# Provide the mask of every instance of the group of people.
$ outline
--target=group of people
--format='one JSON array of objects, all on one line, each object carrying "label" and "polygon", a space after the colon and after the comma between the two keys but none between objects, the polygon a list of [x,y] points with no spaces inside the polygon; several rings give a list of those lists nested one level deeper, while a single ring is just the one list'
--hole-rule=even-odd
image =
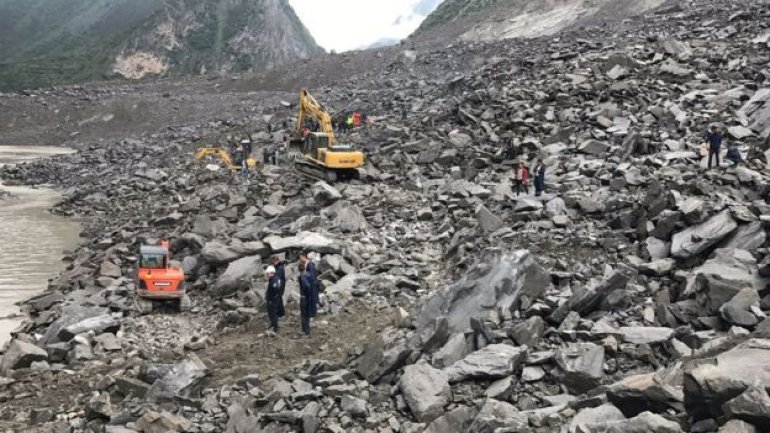
[{"label": "group of people", "polygon": [[[524,162],[517,162],[514,169],[513,184],[516,190],[516,195],[519,196],[523,190],[525,194],[529,195],[529,168]],[[534,183],[536,196],[541,196],[545,188],[545,177],[546,167],[544,163],[541,161],[536,164],[535,170]]]},{"label": "group of people", "polygon": [[[719,125],[713,125],[709,131],[707,131],[706,136],[708,143],[708,169],[712,169],[712,162],[716,160],[716,167],[720,167],[720,156],[722,143],[724,138]],[[744,162],[743,158],[735,143],[733,142],[729,142],[726,157],[735,166]]]},{"label": "group of people", "polygon": [[364,113],[358,112],[353,112],[347,115],[338,116],[332,117],[332,125],[336,132],[343,134],[353,129],[367,124],[368,120],[368,116]]},{"label": "group of people", "polygon": [[[300,296],[300,316],[301,330],[304,335],[310,336],[311,331],[310,327],[311,319],[317,315],[320,286],[317,275],[316,265],[309,257],[308,252],[301,252],[298,263]],[[277,333],[279,328],[279,319],[285,316],[284,297],[286,282],[285,265],[277,255],[271,258],[272,263],[265,271],[268,282],[265,297],[270,331]]]}]

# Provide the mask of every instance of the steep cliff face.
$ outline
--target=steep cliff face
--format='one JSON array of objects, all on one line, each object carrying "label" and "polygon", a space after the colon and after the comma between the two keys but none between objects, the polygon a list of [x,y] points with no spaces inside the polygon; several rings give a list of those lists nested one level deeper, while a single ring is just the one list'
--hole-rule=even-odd
[{"label": "steep cliff face", "polygon": [[603,20],[629,17],[662,5],[667,0],[542,0],[538,1],[522,0],[446,0],[427,18],[415,33],[414,37],[423,38],[458,39],[472,41],[483,41],[522,37],[529,38],[554,34],[570,26]]},{"label": "steep cliff face", "polygon": [[57,83],[108,78],[116,76],[134,79],[152,75],[172,76],[207,73],[222,73],[267,69],[290,61],[324,53],[285,0],[29,0],[22,2],[15,0],[0,0],[0,90],[34,87]]}]

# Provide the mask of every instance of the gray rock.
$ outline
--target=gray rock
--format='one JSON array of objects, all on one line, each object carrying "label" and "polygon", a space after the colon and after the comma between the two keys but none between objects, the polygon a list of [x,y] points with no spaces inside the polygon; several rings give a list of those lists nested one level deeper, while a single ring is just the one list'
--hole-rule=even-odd
[{"label": "gray rock", "polygon": [[467,433],[477,414],[477,409],[465,406],[461,406],[448,412],[430,423],[423,433]]},{"label": "gray rock", "polygon": [[753,252],[758,248],[760,248],[766,242],[767,238],[766,232],[761,222],[753,222],[739,227],[730,238],[721,245],[722,248],[730,248],[741,249]]},{"label": "gray rock", "polygon": [[108,314],[98,316],[85,319],[61,329],[58,333],[58,338],[62,341],[68,341],[75,337],[76,335],[92,331],[97,335],[105,332],[109,332],[113,333],[120,329],[120,324],[119,320]]},{"label": "gray rock", "polygon": [[432,361],[433,365],[438,368],[444,368],[449,366],[462,359],[470,353],[470,349],[465,336],[463,333],[454,333],[440,349],[433,354]]},{"label": "gray rock", "polygon": [[582,143],[578,148],[579,152],[597,156],[603,156],[607,154],[610,149],[610,145],[604,142],[596,140],[590,140]]},{"label": "gray rock", "polygon": [[634,344],[658,344],[666,342],[674,336],[674,329],[663,327],[648,327],[636,326],[634,327],[623,327],[619,328],[623,341]]},{"label": "gray rock", "polygon": [[365,400],[349,395],[343,395],[341,399],[340,406],[343,411],[349,414],[354,417],[366,417],[368,413],[367,404]]},{"label": "gray rock", "polygon": [[668,275],[673,271],[676,264],[676,260],[669,258],[657,260],[649,263],[645,263],[639,266],[639,271],[641,274],[654,276],[658,277]]},{"label": "gray rock", "polygon": [[293,250],[308,250],[325,254],[337,254],[341,252],[341,247],[335,240],[321,234],[310,232],[300,232],[295,236],[280,238],[268,238],[264,240],[270,247],[272,252],[277,253]]},{"label": "gray rock", "polygon": [[396,329],[388,328],[378,335],[371,343],[367,345],[362,356],[359,358],[356,370],[360,376],[372,383],[376,383],[384,376],[398,370],[411,353],[406,341],[400,333]]},{"label": "gray rock", "polygon": [[360,208],[356,205],[346,201],[341,200],[322,210],[322,215],[331,222],[332,226],[343,233],[355,233],[363,231],[367,229],[368,225],[366,218]]},{"label": "gray rock", "polygon": [[452,394],[447,377],[445,373],[432,367],[427,364],[419,363],[405,367],[404,372],[399,381],[399,388],[416,419],[421,422],[430,422],[444,414],[444,408],[451,399]]},{"label": "gray rock", "polygon": [[568,429],[569,433],[590,432],[600,430],[609,423],[626,420],[626,418],[620,410],[611,404],[606,403],[598,407],[588,408],[580,410],[570,423]]},{"label": "gray rock", "polygon": [[562,383],[572,392],[577,393],[584,393],[594,388],[599,385],[604,376],[603,368],[604,358],[604,347],[591,343],[573,343],[557,350],[555,356],[555,361],[561,370],[563,375]]},{"label": "gray rock", "polygon": [[759,307],[760,303],[760,298],[756,289],[752,287],[745,287],[738,292],[731,300],[722,305],[719,309],[720,316],[729,324],[743,327],[752,328],[758,324],[759,320],[751,311],[751,307]]},{"label": "gray rock", "polygon": [[121,267],[115,264],[108,260],[102,262],[100,269],[100,275],[105,277],[116,278],[120,278],[122,275],[122,271]]},{"label": "gray rock", "polygon": [[17,339],[12,339],[0,361],[0,375],[8,376],[12,370],[30,367],[33,362],[44,361],[48,360],[48,353],[43,349],[33,344]]},{"label": "gray rock", "polygon": [[715,361],[706,363],[694,363],[684,369],[684,400],[688,413],[698,419],[709,418],[722,415],[722,405],[744,391],[751,386],[759,386],[766,389],[770,387],[770,371],[766,368],[770,363],[770,339],[755,338],[740,344],[735,347],[716,356]]},{"label": "gray rock", "polygon": [[675,422],[666,419],[659,415],[648,412],[644,412],[636,417],[626,420],[610,423],[606,427],[605,433],[684,433],[680,426]]},{"label": "gray rock", "polygon": [[577,292],[570,300],[570,309],[582,315],[586,315],[594,311],[609,294],[617,290],[625,288],[633,273],[629,267],[622,265],[608,277],[597,284],[587,287],[582,290]]},{"label": "gray rock", "polygon": [[157,412],[151,410],[146,412],[136,423],[137,429],[144,433],[159,433],[180,432],[189,431],[192,424],[186,419],[178,415],[175,415],[167,411]]},{"label": "gray rock", "polygon": [[499,428],[503,428],[522,429],[528,427],[529,423],[527,415],[520,412],[511,404],[492,399],[486,399],[478,414],[468,430],[468,433],[493,433]]},{"label": "gray rock", "polygon": [[470,354],[462,360],[455,363],[444,370],[448,377],[450,382],[459,382],[467,379],[484,378],[491,379],[504,377],[512,374],[520,365],[526,353],[526,347],[516,347],[504,344],[492,344]]},{"label": "gray rock", "polygon": [[476,264],[465,274],[461,280],[440,290],[429,296],[419,309],[415,317],[415,326],[420,332],[435,325],[435,317],[447,316],[450,332],[465,332],[469,327],[469,317],[485,317],[490,311],[498,309],[512,311],[517,308],[521,299],[526,297],[532,300],[543,295],[550,282],[550,276],[534,261],[534,257],[527,251],[521,250],[506,255],[497,250],[486,250]]},{"label": "gray rock", "polygon": [[150,388],[146,396],[149,401],[157,401],[172,400],[177,397],[191,397],[195,393],[203,380],[208,374],[208,369],[204,363],[193,353],[189,353],[185,359],[177,363],[160,379],[155,382]]},{"label": "gray rock", "polygon": [[686,259],[702,253],[715,245],[732,233],[738,227],[729,210],[724,210],[698,226],[690,227],[673,235],[671,248],[672,256],[678,259]]},{"label": "gray rock", "polygon": [[540,316],[534,316],[527,320],[514,326],[511,331],[511,336],[516,343],[520,345],[525,345],[531,347],[537,343],[543,336],[545,332],[545,322]]},{"label": "gray rock", "polygon": [[701,266],[693,270],[695,277],[692,281],[692,288],[688,287],[687,292],[694,292],[696,296],[696,301],[705,314],[716,315],[723,304],[727,303],[744,288],[753,288],[759,290],[763,289],[766,283],[766,279],[759,277],[755,258],[745,250],[719,249],[714,252],[714,257],[708,260]]},{"label": "gray rock", "polygon": [[609,402],[616,406],[625,416],[632,417],[649,410],[657,413],[661,413],[671,410],[682,412],[684,410],[683,403],[683,394],[680,387],[671,385],[665,376],[666,370],[659,371],[661,372],[629,376],[611,385],[606,394]]},{"label": "gray rock", "polygon": [[724,414],[731,418],[741,419],[765,430],[770,429],[770,397],[764,387],[754,386],[750,386],[743,393],[727,402],[721,407]]},{"label": "gray rock", "polygon": [[749,126],[752,130],[756,131],[761,138],[766,138],[770,136],[770,89],[766,88],[757,91],[750,100],[749,99],[737,113],[746,117],[750,122]]},{"label": "gray rock", "polygon": [[342,198],[342,194],[335,188],[323,181],[319,181],[312,185],[312,190],[313,196],[316,202],[323,204],[327,204]]},{"label": "gray rock", "polygon": [[492,233],[496,231],[501,228],[504,224],[503,220],[488,209],[484,205],[480,205],[476,210],[476,217],[478,221],[480,227],[483,233],[487,235]]},{"label": "gray rock", "polygon": [[759,433],[756,427],[744,421],[740,420],[730,420],[723,425],[718,431],[718,433]]},{"label": "gray rock", "polygon": [[216,281],[213,286],[214,293],[220,297],[229,295],[237,291],[249,288],[253,279],[262,272],[260,256],[252,256],[239,259],[229,264],[226,270]]}]

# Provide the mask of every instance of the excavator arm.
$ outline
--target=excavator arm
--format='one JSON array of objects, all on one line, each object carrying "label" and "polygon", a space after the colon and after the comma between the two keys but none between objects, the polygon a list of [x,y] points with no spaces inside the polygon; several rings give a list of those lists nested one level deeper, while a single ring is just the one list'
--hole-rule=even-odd
[{"label": "excavator arm", "polygon": [[299,113],[297,119],[297,129],[296,127],[297,136],[301,136],[304,126],[306,118],[312,118],[319,122],[321,129],[329,138],[329,145],[333,147],[337,143],[332,125],[331,117],[329,114],[305,88],[300,93]]}]

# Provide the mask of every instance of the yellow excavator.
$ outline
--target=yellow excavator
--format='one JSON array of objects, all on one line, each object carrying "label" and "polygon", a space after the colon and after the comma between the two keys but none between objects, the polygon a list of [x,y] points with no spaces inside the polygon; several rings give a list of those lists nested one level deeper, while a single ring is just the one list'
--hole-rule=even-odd
[{"label": "yellow excavator", "polygon": [[[332,125],[331,116],[305,88],[299,94],[299,111],[295,131],[289,138],[290,153],[299,153],[299,157],[295,159],[295,168],[302,174],[318,179],[331,182],[339,180],[346,180],[358,177],[358,169],[364,165],[364,156],[363,152],[355,150],[351,147],[337,144]],[[314,119],[320,126],[321,132],[313,132],[305,130],[305,123],[307,119]]]},{"label": "yellow excavator", "polygon": [[[242,167],[234,162],[232,157],[226,149],[221,147],[204,147],[199,149],[198,149],[195,155],[195,159],[198,160],[205,158],[208,156],[212,156],[220,159],[225,166],[232,171],[239,171]],[[255,160],[252,158],[247,158],[247,164],[250,169],[254,169],[257,165]]]}]

